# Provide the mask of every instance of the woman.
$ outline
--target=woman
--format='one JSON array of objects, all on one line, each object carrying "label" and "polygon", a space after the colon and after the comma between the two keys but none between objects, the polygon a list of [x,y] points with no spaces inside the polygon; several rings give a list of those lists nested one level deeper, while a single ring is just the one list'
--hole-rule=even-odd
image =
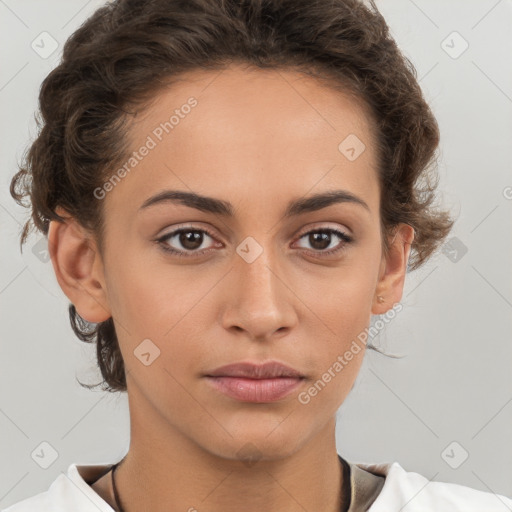
[{"label": "woman", "polygon": [[55,276],[70,301],[70,319],[79,339],[97,343],[98,362],[107,390],[128,392],[131,436],[128,454],[114,465],[72,466],[45,492],[5,509],[11,512],[42,510],[124,511],[158,510],[340,511],[511,510],[511,499],[457,485],[430,481],[398,464],[351,464],[335,451],[335,414],[354,385],[366,348],[365,332],[373,315],[384,315],[400,304],[407,269],[420,268],[446,238],[454,223],[447,212],[434,210],[433,158],[440,138],[437,123],[420,90],[413,67],[400,53],[375,5],[355,1],[119,0],[98,9],[67,41],[61,63],[44,81],[40,96],[43,128],[10,188],[16,201],[30,196],[34,226],[47,235]]}]

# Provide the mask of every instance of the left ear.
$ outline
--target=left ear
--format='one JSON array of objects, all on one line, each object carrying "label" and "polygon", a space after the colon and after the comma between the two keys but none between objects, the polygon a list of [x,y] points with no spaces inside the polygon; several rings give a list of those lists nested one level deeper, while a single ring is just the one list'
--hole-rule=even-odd
[{"label": "left ear", "polygon": [[[391,309],[392,305],[400,301],[402,297],[405,278],[411,247],[414,237],[414,228],[407,224],[401,223],[398,226],[389,247],[389,252],[387,256],[383,255],[379,273],[379,278],[376,288],[372,306],[372,314],[377,315],[381,315]],[[378,296],[384,297],[382,301],[378,301]]]}]

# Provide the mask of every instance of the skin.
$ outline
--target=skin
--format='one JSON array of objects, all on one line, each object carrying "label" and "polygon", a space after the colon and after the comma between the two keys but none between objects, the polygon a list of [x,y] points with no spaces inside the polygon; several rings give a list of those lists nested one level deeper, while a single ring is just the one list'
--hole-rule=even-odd
[{"label": "skin", "polygon": [[[68,216],[66,222],[50,222],[49,243],[52,262],[59,285],[84,319],[98,323],[113,316],[126,369],[131,430],[129,453],[116,473],[116,482],[125,510],[182,511],[192,509],[222,512],[244,509],[249,512],[339,511],[342,477],[335,444],[335,414],[353,386],[366,350],[362,350],[307,404],[299,403],[297,396],[316,382],[369,324],[372,315],[384,314],[402,297],[407,262],[414,229],[402,223],[391,241],[389,256],[384,256],[380,231],[379,192],[371,122],[357,101],[297,72],[258,70],[235,66],[220,72],[194,72],[156,95],[152,104],[136,117],[127,134],[136,151],[157,126],[194,95],[199,104],[103,198],[106,218],[106,247],[100,255],[93,235]],[[241,361],[262,362],[273,358],[304,373],[307,377],[293,395],[273,403],[247,404],[213,390],[201,375],[220,366]],[[231,202],[236,212],[232,219],[175,203],[160,204],[137,213],[144,200],[164,189],[190,191]],[[202,256],[178,257],[166,253],[154,240],[188,223],[195,229],[209,229],[214,238],[205,234],[199,250],[212,249]],[[366,201],[370,211],[354,203],[339,203],[291,218],[282,217],[289,201],[334,189],[346,189]],[[333,234],[326,250],[305,234],[318,228],[337,228],[355,239],[336,254],[322,257],[322,252],[345,243]],[[337,149],[348,134],[356,134],[367,149],[352,162]],[[147,337],[159,348],[161,355],[146,367],[133,353]],[[256,260],[248,264],[235,250],[250,235],[264,250]],[[114,507],[109,473],[92,487]],[[162,243],[184,252],[188,249],[175,237]],[[257,453],[259,460],[250,464],[248,446]]]}]

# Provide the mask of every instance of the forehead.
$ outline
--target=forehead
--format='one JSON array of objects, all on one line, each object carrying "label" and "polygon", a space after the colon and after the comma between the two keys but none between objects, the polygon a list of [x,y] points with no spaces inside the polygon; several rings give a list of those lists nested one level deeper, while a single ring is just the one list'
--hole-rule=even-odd
[{"label": "forehead", "polygon": [[[107,195],[107,210],[125,217],[133,215],[146,198],[166,188],[195,192],[249,205],[251,200],[274,205],[294,197],[303,197],[311,188],[318,192],[334,188],[345,188],[363,197],[369,203],[378,199],[377,166],[371,122],[360,102],[297,71],[248,69],[236,66],[220,71],[207,71],[187,73],[155,95],[150,104],[136,116],[128,131],[131,149],[139,155],[124,162],[125,176]],[[360,154],[355,160],[351,148]]]}]

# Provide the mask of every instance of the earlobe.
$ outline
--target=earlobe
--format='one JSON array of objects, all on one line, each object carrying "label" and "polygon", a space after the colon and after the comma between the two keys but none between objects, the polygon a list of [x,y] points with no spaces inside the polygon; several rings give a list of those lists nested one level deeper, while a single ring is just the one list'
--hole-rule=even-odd
[{"label": "earlobe", "polygon": [[105,284],[100,256],[93,239],[77,221],[58,206],[56,213],[66,218],[66,222],[51,221],[49,226],[48,239],[49,253],[57,280],[64,293],[74,305],[77,311],[84,320],[94,323],[98,323],[106,320],[112,316],[108,304]]},{"label": "earlobe", "polygon": [[408,260],[410,255],[411,247],[415,235],[413,226],[401,223],[398,227],[390,244],[389,252],[386,259],[383,257],[379,271],[379,280],[376,287],[372,308],[372,314],[377,315],[383,314],[390,309],[396,303],[400,301],[402,297]]}]

